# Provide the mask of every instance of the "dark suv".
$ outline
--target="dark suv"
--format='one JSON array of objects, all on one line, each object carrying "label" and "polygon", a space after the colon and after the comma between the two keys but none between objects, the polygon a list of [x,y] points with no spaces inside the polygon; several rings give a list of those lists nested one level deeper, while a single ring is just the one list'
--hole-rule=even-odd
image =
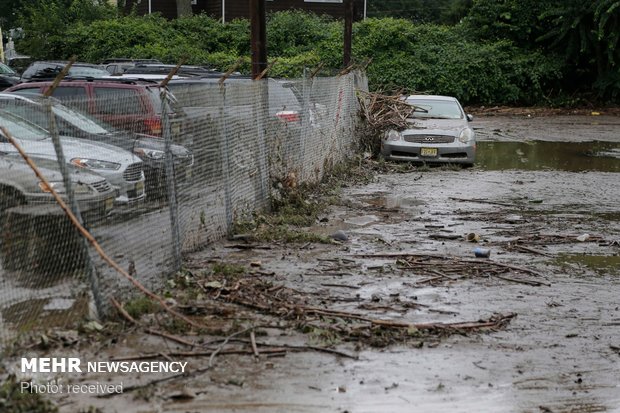
[{"label": "dark suv", "polygon": [[[66,61],[35,61],[22,72],[21,79],[22,82],[27,82],[33,80],[53,80],[69,62]],[[67,76],[96,77],[106,76],[110,74],[99,66],[92,64],[79,62],[75,62],[71,67]]]},{"label": "dark suv", "polygon": [[[161,136],[161,101],[159,95],[158,83],[137,80],[87,79],[64,79],[51,95],[64,103],[94,116],[100,120],[119,128],[135,133],[143,133],[157,136]],[[6,91],[24,95],[44,93],[51,85],[51,81],[44,82],[31,82],[19,84]]]},{"label": "dark suv", "polygon": [[115,75],[119,75],[123,74],[126,70],[132,68],[138,64],[164,64],[160,61],[155,59],[142,59],[120,58],[105,59],[101,64],[110,74]]}]

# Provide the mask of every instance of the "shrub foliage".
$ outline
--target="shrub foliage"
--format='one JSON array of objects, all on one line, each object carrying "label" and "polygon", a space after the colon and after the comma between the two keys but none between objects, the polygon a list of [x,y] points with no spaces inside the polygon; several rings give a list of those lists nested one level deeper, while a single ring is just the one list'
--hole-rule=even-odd
[{"label": "shrub foliage", "polygon": [[[559,51],[558,42],[578,35],[556,15],[558,1],[479,0],[474,2],[467,16],[455,25],[425,24],[403,19],[371,18],[354,24],[353,57],[358,64],[373,59],[367,70],[371,89],[388,91],[399,90],[454,95],[467,104],[541,104],[573,92],[576,88],[571,83],[577,78],[575,64],[578,54]],[[101,1],[83,0],[37,0],[22,13],[21,21],[27,36],[20,42],[21,51],[39,58],[66,58],[75,54],[82,61],[97,62],[110,57],[156,58],[173,64],[183,58],[190,64],[205,64],[220,70],[226,70],[240,61],[239,71],[250,71],[250,29],[248,20],[236,20],[223,25],[207,15],[196,15],[169,21],[156,14],[148,16],[120,16]],[[267,32],[269,60],[279,59],[270,72],[273,77],[298,77],[322,63],[327,73],[342,69],[343,22],[299,11],[275,12],[268,16]],[[610,46],[618,19],[609,13],[620,11],[620,1],[598,0],[608,8],[593,8],[592,16],[597,19],[598,36],[591,42],[602,39],[608,42],[602,52],[596,45],[582,41],[582,45],[598,52],[604,60],[598,67],[598,76],[590,77],[590,86],[598,88],[601,96],[616,96],[609,90],[620,87],[614,64],[618,58],[617,49]],[[543,27],[555,22],[555,27],[544,32]],[[552,2],[555,8],[544,7]]]}]

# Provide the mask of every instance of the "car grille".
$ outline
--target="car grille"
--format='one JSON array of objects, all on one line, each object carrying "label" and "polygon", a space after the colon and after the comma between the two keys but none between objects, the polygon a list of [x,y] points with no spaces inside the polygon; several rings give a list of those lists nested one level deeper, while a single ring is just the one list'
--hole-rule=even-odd
[{"label": "car grille", "polygon": [[107,180],[101,180],[103,181],[96,182],[91,185],[96,189],[97,192],[102,193],[109,191],[111,188],[111,186]]},{"label": "car grille", "polygon": [[404,135],[404,140],[411,143],[434,144],[453,143],[456,138],[452,136],[436,135]]},{"label": "car grille", "polygon": [[136,163],[129,165],[126,169],[123,174],[123,178],[127,181],[137,181],[141,180],[142,176],[142,163]]}]

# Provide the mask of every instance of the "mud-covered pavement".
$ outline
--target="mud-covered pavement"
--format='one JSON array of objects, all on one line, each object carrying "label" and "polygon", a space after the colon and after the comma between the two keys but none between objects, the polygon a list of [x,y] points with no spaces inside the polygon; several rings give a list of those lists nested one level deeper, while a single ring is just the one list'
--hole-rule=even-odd
[{"label": "mud-covered pavement", "polygon": [[[49,397],[68,413],[93,405],[105,412],[592,412],[620,412],[620,117],[573,116],[548,118],[486,117],[475,120],[479,143],[479,164],[471,170],[436,169],[378,176],[372,184],[345,188],[339,201],[309,231],[326,236],[342,229],[349,239],[339,244],[261,244],[226,241],[186,257],[188,276],[199,277],[201,269],[214,263],[239,263],[252,270],[228,289],[222,279],[206,286],[198,301],[204,303],[205,323],[212,323],[228,333],[255,325],[257,350],[248,349],[250,342],[231,338],[230,345],[245,345],[243,354],[226,354],[224,346],[218,356],[183,357],[179,354],[222,343],[194,336],[184,337],[196,346],[136,334],[80,350],[83,358],[109,359],[159,353],[163,357],[187,360],[192,370],[214,364],[204,372],[105,398],[59,395]],[[154,377],[101,374],[72,377],[70,381],[123,381],[126,387],[151,381]],[[414,327],[385,329],[369,320],[382,320]],[[474,258],[475,246],[490,250],[490,258]],[[335,350],[343,354],[317,351],[318,347]],[[305,346],[304,351],[292,351],[293,346]],[[427,324],[436,323],[437,327],[425,331]]]}]

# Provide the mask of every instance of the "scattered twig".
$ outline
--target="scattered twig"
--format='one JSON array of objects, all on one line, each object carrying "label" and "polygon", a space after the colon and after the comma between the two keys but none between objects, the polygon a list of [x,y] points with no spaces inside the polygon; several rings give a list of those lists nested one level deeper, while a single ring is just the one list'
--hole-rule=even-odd
[{"label": "scattered twig", "polygon": [[509,277],[497,274],[492,274],[493,277],[501,279],[506,281],[518,283],[528,285],[535,286],[539,286],[543,285],[546,286],[550,286],[550,284],[548,283],[538,281],[534,280],[523,280]]},{"label": "scattered twig", "polygon": [[256,358],[259,358],[260,356],[257,346],[256,341],[254,330],[253,329],[250,333],[251,343],[253,353]]},{"label": "scattered twig", "polygon": [[137,324],[137,322],[123,307],[114,297],[110,297],[110,300],[113,305],[122,316],[131,323],[133,324]]},{"label": "scattered twig", "polygon": [[253,329],[253,327],[250,327],[243,330],[241,330],[232,334],[225,338],[225,339],[221,345],[210,355],[208,365],[209,368],[212,367],[213,362],[217,354],[221,352],[226,344],[227,344],[229,340],[237,336],[245,333]]},{"label": "scattered twig", "polygon": [[145,331],[149,334],[159,336],[184,345],[191,347],[195,347],[197,345],[194,343],[179,337],[160,331],[151,328],[147,328]]},{"label": "scattered twig", "polygon": [[272,249],[272,247],[268,245],[250,244],[228,244],[224,246],[226,247],[224,248],[228,248],[247,249],[245,250],[254,249],[262,249],[267,250]]},{"label": "scattered twig", "polygon": [[361,287],[354,285],[337,284],[323,283],[322,282],[321,286],[330,287],[348,288],[351,289],[360,289]]},{"label": "scattered twig", "polygon": [[479,203],[495,205],[510,207],[520,206],[518,205],[511,204],[500,202],[487,200],[485,199],[468,199],[452,197],[449,197],[450,200],[465,202]]}]

